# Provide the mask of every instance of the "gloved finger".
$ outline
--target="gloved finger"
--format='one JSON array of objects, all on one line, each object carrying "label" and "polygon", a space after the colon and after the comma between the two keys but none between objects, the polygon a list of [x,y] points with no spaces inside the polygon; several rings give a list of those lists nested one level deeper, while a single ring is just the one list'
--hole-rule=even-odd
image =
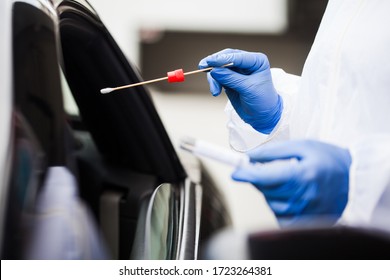
[{"label": "gloved finger", "polygon": [[278,222],[281,227],[290,227],[293,225],[297,226],[298,224],[302,226],[304,225],[302,220],[304,220],[304,215],[301,214],[306,206],[307,206],[307,202],[303,202],[298,204],[282,201],[275,200],[271,201],[266,201],[274,213],[277,218]]},{"label": "gloved finger", "polygon": [[299,197],[302,196],[305,191],[305,188],[301,188],[299,183],[294,179],[291,179],[286,182],[282,184],[274,185],[267,186],[255,185],[264,195],[268,202],[269,201],[275,200],[282,201],[288,201],[292,203],[295,197]]},{"label": "gloved finger", "polygon": [[248,76],[239,73],[227,68],[216,68],[209,72],[214,79],[220,83],[223,87],[232,89],[243,94],[244,92],[248,92],[252,94],[251,91],[249,91],[245,90],[249,88],[254,85],[248,80]]},{"label": "gloved finger", "polygon": [[281,221],[279,220],[281,217],[288,218],[292,219],[297,213],[301,213],[308,202],[303,201],[299,203],[295,203],[292,201],[272,200],[267,200],[267,202],[270,207],[275,214],[278,219],[278,223],[279,222]]},{"label": "gloved finger", "polygon": [[270,143],[256,148],[248,152],[248,155],[252,161],[259,162],[267,162],[276,160],[280,160],[294,158],[300,160],[304,158],[306,153],[305,148],[304,142],[300,141],[287,141],[281,142]]},{"label": "gloved finger", "polygon": [[214,79],[212,77],[209,72],[208,74],[207,72],[207,79],[210,87],[210,91],[213,96],[219,96],[222,90],[222,86]]},{"label": "gloved finger", "polygon": [[[272,211],[274,212],[277,218],[283,217],[284,216],[289,212],[290,204],[288,201],[272,200],[273,199],[269,200],[267,198],[267,202]],[[278,221],[279,223],[279,218]]]},{"label": "gloved finger", "polygon": [[248,52],[241,51],[235,52],[223,53],[207,57],[206,61],[209,66],[220,66],[225,64],[232,63],[235,70],[241,73],[248,75],[255,72],[263,71],[270,68],[270,65],[267,56],[261,53],[254,53]]},{"label": "gloved finger", "polygon": [[262,191],[262,188],[273,187],[283,184],[294,179],[298,173],[299,167],[298,162],[288,161],[281,162],[274,162],[265,164],[247,165],[239,167],[233,172],[232,177],[235,181],[247,182],[251,183],[255,185]]},{"label": "gloved finger", "polygon": [[213,66],[216,67],[224,65],[225,64],[215,65],[210,65],[208,64],[208,60],[212,61],[214,60],[213,57],[214,57],[221,54],[226,54],[236,52],[240,52],[240,50],[232,49],[228,49],[230,48],[217,52],[202,59],[199,63],[198,67],[201,69]]},{"label": "gloved finger", "polygon": [[[252,105],[253,103],[258,101],[257,97],[263,96],[267,96],[268,90],[263,91],[257,90],[259,91],[252,90],[253,86],[253,81],[249,80],[247,75],[241,74],[226,68],[215,68],[210,73],[211,77],[218,82],[221,86],[225,88],[227,93],[230,92],[234,92],[234,100],[230,94],[228,96],[232,104],[236,101],[240,108],[243,103],[247,105],[247,107]],[[279,97],[270,95],[272,96],[265,97],[264,104]],[[255,80],[261,81],[263,77],[259,77]],[[241,112],[236,112],[239,114]]]},{"label": "gloved finger", "polygon": [[210,67],[207,62],[207,57],[206,57],[201,60],[200,61],[198,64],[198,68],[201,69],[207,68]]}]

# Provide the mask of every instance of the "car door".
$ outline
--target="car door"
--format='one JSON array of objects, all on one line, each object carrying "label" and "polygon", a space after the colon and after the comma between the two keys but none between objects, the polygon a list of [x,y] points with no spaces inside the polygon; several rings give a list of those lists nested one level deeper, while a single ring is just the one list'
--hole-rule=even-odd
[{"label": "car door", "polygon": [[[4,259],[34,256],[56,257],[64,255],[46,254],[45,250],[56,250],[62,252],[61,242],[76,244],[70,256],[74,258],[86,258],[93,257],[88,246],[92,236],[103,234],[102,246],[108,248],[108,259],[197,259],[199,252],[200,244],[214,232],[228,224],[229,220],[223,200],[210,177],[199,164],[184,167],[183,160],[179,158],[167,134],[146,88],[141,87],[125,90],[119,94],[101,95],[100,89],[109,86],[137,82],[142,79],[137,70],[125,57],[96,13],[87,1],[66,0],[62,1],[34,0],[22,1],[6,0],[8,16],[3,19],[13,19],[6,25],[12,35],[8,56],[12,57],[9,63],[3,63],[2,68],[13,85],[4,95],[10,96],[12,100],[10,123],[11,132],[3,137],[10,140],[7,168],[3,170],[5,180],[1,186],[3,206],[1,213],[1,254]],[[39,214],[39,202],[44,195],[47,203],[57,205],[44,192],[44,181],[49,171],[59,166],[73,183],[76,192],[91,212],[97,228],[89,227],[87,231],[71,228],[78,234],[67,236],[67,231],[52,232],[53,223],[57,229],[78,224],[68,220],[63,226],[59,220],[52,219],[48,226],[39,228],[40,221],[48,216]],[[64,110],[63,97],[66,92],[74,98],[78,113],[70,114]],[[26,248],[36,248],[40,254],[25,255]],[[31,244],[34,230],[38,233],[39,244]],[[83,223],[76,214],[73,218],[83,229]],[[44,243],[50,240],[56,240],[52,247]],[[56,186],[52,186],[52,195],[56,196]],[[188,173],[201,174],[196,179]],[[63,207],[64,212],[73,211]],[[61,238],[53,239],[60,233]]]}]

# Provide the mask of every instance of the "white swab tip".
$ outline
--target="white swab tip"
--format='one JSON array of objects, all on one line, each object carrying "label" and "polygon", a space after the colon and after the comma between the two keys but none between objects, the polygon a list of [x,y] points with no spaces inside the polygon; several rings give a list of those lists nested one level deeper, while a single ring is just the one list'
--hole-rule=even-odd
[{"label": "white swab tip", "polygon": [[113,88],[105,88],[100,90],[101,94],[105,94],[109,93],[113,91]]}]

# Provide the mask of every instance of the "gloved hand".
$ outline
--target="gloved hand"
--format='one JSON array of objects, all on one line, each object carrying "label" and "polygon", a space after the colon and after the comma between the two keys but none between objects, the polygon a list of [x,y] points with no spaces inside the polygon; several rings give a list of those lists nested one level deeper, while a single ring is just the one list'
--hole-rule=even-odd
[{"label": "gloved hand", "polygon": [[273,85],[270,69],[269,61],[265,55],[261,53],[254,53],[237,50],[227,49],[209,56],[201,60],[199,64],[200,69],[211,67],[218,67],[229,63],[233,63],[233,67],[219,68],[213,68],[207,75],[208,81],[210,85],[210,90],[213,96],[217,96],[220,94],[223,86],[232,105],[238,114],[244,121],[252,126],[256,130],[262,133],[269,134],[279,121],[283,108],[282,99],[277,93]]},{"label": "gloved hand", "polygon": [[[256,148],[248,153],[252,162],[262,162],[266,164],[258,164],[248,165],[237,168],[232,175],[233,180],[250,182],[262,192],[270,207],[275,214],[281,226],[299,225],[312,223],[322,218],[326,218],[326,222],[333,224],[341,215],[347,203],[349,186],[349,170],[351,163],[351,157],[348,150],[318,141],[306,140],[273,143]],[[274,160],[288,160],[274,162]]]}]

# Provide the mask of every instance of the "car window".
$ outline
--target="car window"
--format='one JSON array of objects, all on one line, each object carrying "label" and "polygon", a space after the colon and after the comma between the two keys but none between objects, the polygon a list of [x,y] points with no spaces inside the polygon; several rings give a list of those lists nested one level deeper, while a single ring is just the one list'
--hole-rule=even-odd
[{"label": "car window", "polygon": [[72,94],[66,79],[62,71],[61,72],[61,85],[63,94],[64,102],[64,107],[65,111],[68,115],[75,116],[79,116],[79,110]]},{"label": "car window", "polygon": [[83,125],[91,134],[98,148],[104,159],[118,165],[129,167],[136,172],[157,175],[161,182],[177,182],[185,178],[186,174],[177,156],[174,148],[146,88],[139,87],[122,91],[120,94],[102,95],[99,90],[108,86],[137,82],[141,79],[139,73],[128,61],[108,31],[100,20],[88,10],[79,6],[69,5],[73,2],[63,2],[57,9],[59,17],[59,22],[63,60],[63,71],[78,107]]},{"label": "car window", "polygon": [[176,259],[178,252],[180,239],[179,238],[180,227],[179,220],[179,207],[177,198],[175,188],[172,184],[166,183],[160,185],[153,193],[150,198],[142,205],[137,226],[137,230],[134,241],[136,245],[133,248],[131,255],[131,259],[150,259],[155,260]]},{"label": "car window", "polygon": [[171,259],[172,243],[172,228],[173,224],[169,222],[173,214],[172,195],[173,193],[171,184],[162,184],[156,191],[153,202],[150,209],[150,224],[146,226],[150,226],[150,232],[146,234],[150,234],[150,259]]}]

